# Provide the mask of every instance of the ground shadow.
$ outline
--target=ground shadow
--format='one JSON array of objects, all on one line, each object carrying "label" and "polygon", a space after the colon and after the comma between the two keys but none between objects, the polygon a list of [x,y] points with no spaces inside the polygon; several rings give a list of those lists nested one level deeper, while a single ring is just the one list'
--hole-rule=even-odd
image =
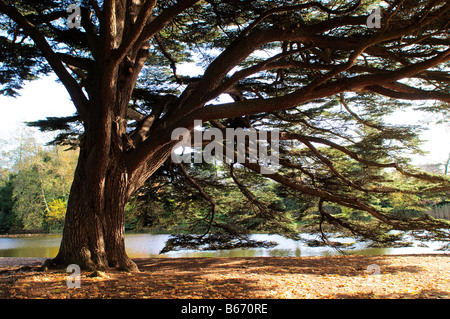
[{"label": "ground shadow", "polygon": [[[367,268],[371,265],[376,265],[383,275],[392,276],[393,280],[400,277],[423,276],[433,283],[424,265],[412,258],[403,263],[394,261],[394,257],[378,256],[335,256],[331,257],[286,257],[210,258],[138,258],[134,260],[140,269],[140,273],[126,273],[111,269],[102,276],[91,276],[91,272],[81,272],[81,289],[68,289],[66,284],[67,274],[62,270],[50,270],[46,272],[38,272],[33,268],[0,273],[1,298],[206,298],[210,299],[223,298],[290,298],[291,294],[283,294],[284,291],[296,291],[309,283],[312,290],[320,292],[321,287],[311,287],[318,284],[325,288],[325,293],[317,295],[310,295],[306,298],[449,298],[450,291],[431,286],[426,287],[417,293],[385,293],[376,295],[372,292],[360,289],[358,293],[350,292],[356,284],[368,277]],[[327,284],[342,285],[341,289],[330,295]],[[442,259],[442,265],[449,265],[450,255]],[[439,257],[433,256],[433,262],[441,263]]]},{"label": "ground shadow", "polygon": [[353,276],[362,274],[368,272],[367,268],[371,265],[378,265],[383,272],[393,274],[400,272],[405,272],[416,273],[422,271],[423,267],[412,265],[395,266],[390,264],[383,256],[353,256],[335,256],[331,259],[327,257],[320,257],[308,258],[302,257],[298,258],[288,257],[272,257],[268,258],[264,257],[257,258],[253,257],[235,258],[181,258],[161,260],[162,259],[134,259],[141,270],[150,272],[157,271],[189,271],[207,273],[216,273],[227,272],[230,267],[237,271],[242,273],[265,274],[275,275],[276,274],[303,274],[326,275],[336,274],[342,276]]}]

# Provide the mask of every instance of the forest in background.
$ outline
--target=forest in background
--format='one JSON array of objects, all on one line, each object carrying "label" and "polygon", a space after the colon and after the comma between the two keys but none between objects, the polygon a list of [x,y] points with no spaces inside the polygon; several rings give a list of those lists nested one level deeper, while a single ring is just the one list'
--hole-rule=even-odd
[{"label": "forest in background", "polygon": [[[317,202],[314,198],[292,192],[260,176],[253,176],[246,174],[244,169],[236,168],[233,174],[227,174],[223,163],[207,164],[188,165],[189,175],[195,179],[186,179],[186,172],[168,160],[158,171],[135,195],[127,206],[126,219],[126,231],[164,233],[201,233],[207,231],[210,226],[208,222],[210,207],[201,192],[206,189],[215,199],[217,206],[216,220],[220,221],[222,230],[228,233],[275,233],[290,235],[310,229],[316,230],[321,223],[317,207]],[[60,233],[63,227],[68,198],[78,157],[78,150],[74,147],[55,145],[46,145],[38,140],[35,130],[23,126],[11,141],[0,140],[0,234],[39,232]],[[386,196],[384,200],[372,204],[387,207],[392,207],[397,214],[406,217],[417,217],[434,206],[439,207],[439,211],[449,209],[449,205],[441,206],[447,199],[443,197],[436,198],[432,200],[415,195],[398,193]],[[376,222],[368,213],[336,205],[328,205],[327,209],[350,220],[363,223]],[[407,179],[392,173],[396,183],[408,183]],[[436,165],[428,165],[425,169],[432,169],[434,173],[442,173]],[[239,174],[239,182],[235,175]]]},{"label": "forest in background", "polygon": [[1,140],[0,167],[0,233],[36,231],[52,232],[62,230],[68,197],[78,156],[78,150],[66,150],[68,147],[56,146],[44,146],[42,142],[38,141],[35,131],[26,127],[19,129],[11,141]]}]

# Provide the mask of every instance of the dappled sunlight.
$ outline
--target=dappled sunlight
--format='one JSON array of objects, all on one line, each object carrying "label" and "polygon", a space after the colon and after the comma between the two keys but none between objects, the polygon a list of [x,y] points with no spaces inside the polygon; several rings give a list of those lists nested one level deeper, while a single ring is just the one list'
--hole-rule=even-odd
[{"label": "dappled sunlight", "polygon": [[[284,258],[278,257],[256,258],[182,258],[170,259],[160,258],[138,259],[134,260],[140,269],[140,273],[127,273],[111,269],[104,273],[81,271],[81,287],[77,289],[68,289],[66,282],[68,275],[63,270],[37,271],[37,267],[31,267],[24,270],[17,268],[2,269],[0,276],[0,287],[4,298],[184,298],[230,299],[235,298],[285,298],[289,299],[312,298],[450,298],[450,255],[434,256],[347,256]],[[374,268],[378,272],[370,272]]]}]

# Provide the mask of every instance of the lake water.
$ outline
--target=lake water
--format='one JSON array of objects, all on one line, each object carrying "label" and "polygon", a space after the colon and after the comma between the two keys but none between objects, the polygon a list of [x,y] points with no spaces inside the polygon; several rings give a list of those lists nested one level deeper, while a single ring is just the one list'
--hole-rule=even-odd
[{"label": "lake water", "polygon": [[[173,258],[178,257],[266,257],[270,256],[289,257],[335,255],[340,254],[340,252],[330,247],[310,247],[303,241],[297,241],[285,238],[278,235],[267,235],[263,234],[250,236],[251,239],[273,241],[278,242],[277,246],[270,248],[242,248],[226,250],[208,251],[187,250],[179,251],[175,251],[163,254],[159,254],[169,236],[164,234],[126,234],[126,247],[128,255],[132,258],[165,257]],[[58,252],[61,239],[61,235],[40,235],[36,236],[9,238],[0,238],[0,257],[45,257],[50,258],[55,257]],[[394,254],[426,254],[449,253],[449,251],[438,250],[446,243],[434,241],[425,242],[425,245],[418,242],[413,241],[413,247],[391,248],[368,248],[368,242],[354,242],[354,239],[348,238],[329,238],[333,240],[345,243],[355,243],[348,248],[344,249],[345,253],[352,254],[377,255]],[[302,239],[319,239],[317,235],[301,234]]]}]

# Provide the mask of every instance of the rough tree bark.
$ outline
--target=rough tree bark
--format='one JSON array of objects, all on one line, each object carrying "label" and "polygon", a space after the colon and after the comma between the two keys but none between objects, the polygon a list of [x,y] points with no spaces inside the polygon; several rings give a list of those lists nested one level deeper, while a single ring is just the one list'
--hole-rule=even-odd
[{"label": "rough tree bark", "polygon": [[[125,220],[125,207],[128,200],[127,192],[129,185],[127,173],[120,158],[112,156],[108,160],[108,168],[102,183],[96,183],[90,175],[92,171],[92,166],[86,158],[87,150],[81,150],[80,157],[70,195],[63,236],[59,253],[52,263],[58,265],[77,264],[83,269],[104,269],[108,267],[117,267],[121,269],[135,271],[137,267],[126,254],[124,238]],[[106,160],[99,157],[98,161]]]}]

